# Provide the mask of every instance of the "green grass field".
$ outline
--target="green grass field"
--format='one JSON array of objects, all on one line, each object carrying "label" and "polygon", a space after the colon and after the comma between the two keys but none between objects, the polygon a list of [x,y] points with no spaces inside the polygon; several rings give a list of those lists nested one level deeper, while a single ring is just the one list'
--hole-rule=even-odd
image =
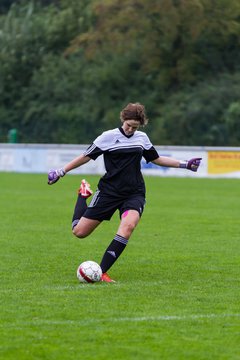
[{"label": "green grass field", "polygon": [[[145,179],[148,190],[145,212],[125,251],[109,273],[118,283],[80,284],[76,277],[76,268],[83,260],[93,260],[100,262],[103,252],[115,234],[118,224],[118,214],[109,222],[104,223],[87,239],[77,239],[71,235],[71,218],[80,177],[69,175],[51,187],[47,185],[46,175],[0,173],[1,251],[1,293],[0,360],[33,360],[37,359],[58,360],[159,359],[206,359],[227,360],[240,359],[240,301],[239,282],[240,268],[239,199],[240,189],[238,179],[159,178],[151,177]],[[87,176],[94,190],[99,179],[95,176]]]}]

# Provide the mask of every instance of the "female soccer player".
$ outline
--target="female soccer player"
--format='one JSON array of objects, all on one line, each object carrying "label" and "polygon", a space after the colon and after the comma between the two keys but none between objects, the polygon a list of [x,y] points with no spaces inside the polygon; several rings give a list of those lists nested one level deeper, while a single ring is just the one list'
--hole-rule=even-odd
[{"label": "female soccer player", "polygon": [[102,277],[102,281],[109,282],[114,282],[107,273],[110,268],[116,261],[124,250],[133,231],[137,225],[143,212],[145,203],[145,185],[141,171],[141,160],[143,156],[147,162],[152,162],[157,165],[166,167],[183,168],[196,172],[200,164],[201,158],[195,158],[188,160],[178,160],[173,158],[160,156],[145,133],[139,130],[140,126],[145,126],[148,121],[143,104],[138,103],[129,103],[120,113],[121,126],[117,128],[104,132],[94,140],[85,152],[67,164],[62,169],[50,170],[48,174],[48,184],[51,185],[55,183],[68,172],[75,168],[83,165],[91,160],[95,160],[98,156],[103,155],[106,171],[106,173],[99,179],[98,188],[88,206],[86,200],[93,193],[88,182],[82,179],[72,220],[72,226],[73,234],[79,238],[84,238],[90,234],[104,220],[110,220],[115,211],[119,209],[120,219],[120,223],[116,235],[106,250],[100,264],[103,273]]}]

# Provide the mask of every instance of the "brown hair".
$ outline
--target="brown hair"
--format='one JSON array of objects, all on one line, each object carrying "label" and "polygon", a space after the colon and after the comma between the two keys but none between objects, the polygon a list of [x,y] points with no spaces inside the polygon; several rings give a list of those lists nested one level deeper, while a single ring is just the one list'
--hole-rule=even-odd
[{"label": "brown hair", "polygon": [[142,104],[138,103],[129,103],[120,113],[120,118],[122,123],[127,120],[135,120],[140,122],[140,125],[144,126],[145,125],[148,123],[148,120],[145,113],[145,108]]}]

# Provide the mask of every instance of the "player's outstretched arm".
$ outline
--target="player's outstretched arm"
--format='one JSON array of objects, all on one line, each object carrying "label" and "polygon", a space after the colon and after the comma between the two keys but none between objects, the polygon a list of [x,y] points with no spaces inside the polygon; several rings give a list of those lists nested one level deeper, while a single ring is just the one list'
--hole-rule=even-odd
[{"label": "player's outstretched arm", "polygon": [[58,169],[53,169],[49,170],[48,175],[48,184],[51,185],[55,183],[68,172],[75,168],[76,168],[86,163],[91,160],[91,158],[87,156],[81,155],[80,156],[74,159],[63,167],[64,168]]},{"label": "player's outstretched arm", "polygon": [[189,160],[178,160],[173,158],[161,156],[152,162],[156,164],[156,165],[168,167],[181,168],[185,168],[192,171],[196,172],[198,169],[198,168],[200,165],[202,158],[193,158]]}]

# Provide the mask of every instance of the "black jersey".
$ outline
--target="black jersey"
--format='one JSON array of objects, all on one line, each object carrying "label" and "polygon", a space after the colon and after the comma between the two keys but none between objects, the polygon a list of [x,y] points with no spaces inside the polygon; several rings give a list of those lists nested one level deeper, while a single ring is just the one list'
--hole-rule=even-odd
[{"label": "black jersey", "polygon": [[145,133],[141,131],[136,131],[131,135],[126,135],[122,128],[115,128],[115,129],[104,132],[98,137],[94,141],[85,152],[84,155],[89,157],[94,160],[99,156],[103,154],[106,172],[99,182],[98,187],[101,192],[109,195],[120,196],[127,196],[131,194],[145,194],[145,186],[141,170],[141,160],[143,156],[148,163],[160,157]]}]

